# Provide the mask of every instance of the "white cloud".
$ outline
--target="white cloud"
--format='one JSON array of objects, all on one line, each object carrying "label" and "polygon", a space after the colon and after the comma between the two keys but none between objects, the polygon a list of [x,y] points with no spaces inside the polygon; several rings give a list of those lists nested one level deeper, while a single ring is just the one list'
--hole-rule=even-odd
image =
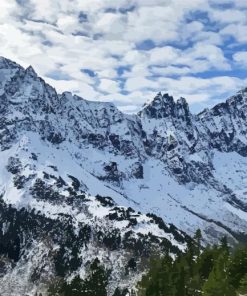
[{"label": "white cloud", "polygon": [[233,77],[227,76],[220,76],[218,77],[208,78],[184,77],[176,80],[168,78],[160,78],[159,81],[160,85],[163,85],[163,89],[173,94],[177,98],[181,96],[185,97],[190,103],[201,102],[215,98],[227,93],[233,93],[237,89],[241,89],[247,81],[246,80],[242,81],[241,79]]},{"label": "white cloud", "polygon": [[114,38],[118,38],[124,33],[126,25],[125,17],[119,14],[111,13],[102,13],[101,17],[99,19],[96,23],[95,26],[95,30],[96,28],[97,32],[106,34],[107,37],[111,39]]},{"label": "white cloud", "polygon": [[188,57],[191,61],[198,59],[205,59],[208,63],[208,69],[213,68],[223,70],[229,70],[230,66],[226,59],[222,50],[218,47],[217,46],[203,43],[196,43],[194,47],[193,48],[188,50],[188,55],[186,56],[185,54],[185,58],[181,55],[180,61],[181,63],[184,59],[185,63],[187,58],[188,60]]},{"label": "white cloud", "polygon": [[[99,0],[86,0],[80,1],[82,0],[78,0],[74,1],[74,7],[76,7],[78,11],[78,9],[80,9],[86,12],[94,14],[94,13],[99,11],[103,11],[109,8],[116,9],[123,8],[127,8],[131,6],[131,5],[135,3],[135,1],[129,0],[122,0],[118,1],[114,0],[103,0],[105,1]],[[70,7],[72,4],[70,0],[70,2]]]},{"label": "white cloud", "polygon": [[0,12],[1,10],[0,17],[0,23],[5,23],[10,17],[10,16],[14,17],[17,13],[17,5],[15,1],[0,1]]},{"label": "white cloud", "polygon": [[155,65],[165,65],[174,64],[179,55],[179,51],[174,48],[170,46],[165,46],[167,47],[158,47],[153,49],[150,54],[150,64]]},{"label": "white cloud", "polygon": [[73,16],[67,15],[61,14],[63,15],[60,15],[56,23],[58,27],[61,31],[66,34],[75,32],[79,25],[78,19]]},{"label": "white cloud", "polygon": [[167,67],[154,67],[152,68],[152,72],[157,75],[164,76],[179,75],[188,74],[192,72],[191,68],[187,66],[179,67],[173,66],[169,66]]},{"label": "white cloud", "polygon": [[157,43],[164,41],[169,41],[179,39],[178,32],[178,28],[180,24],[180,20],[181,16],[171,7],[167,6],[160,6],[148,7],[142,6],[144,7],[140,7],[132,13],[128,15],[128,25],[124,34],[123,33],[123,38],[130,41],[135,42],[140,42],[144,40],[150,39]]},{"label": "white cloud", "polygon": [[[147,64],[143,63],[144,64],[137,64],[132,67],[131,71],[126,71],[123,76],[127,78],[131,78],[142,77],[151,76],[151,73],[149,69]],[[139,85],[135,86],[138,87],[138,86]]]},{"label": "white cloud", "polygon": [[40,1],[33,0],[29,0],[29,2],[24,1],[24,6],[28,5],[29,7],[29,12],[31,17],[38,20],[44,20],[44,21],[53,23],[57,21],[57,16],[61,10],[61,7],[63,7],[67,5],[68,0],[63,1],[63,3],[61,6],[61,2],[57,1],[44,0]]},{"label": "white cloud", "polygon": [[71,92],[74,94],[76,94],[86,99],[93,100],[97,99],[98,98],[98,94],[94,89],[94,88],[85,83],[77,81],[58,80],[47,78],[46,77],[46,81],[52,86],[55,87],[58,92],[61,93],[66,90],[67,91]]},{"label": "white cloud", "polygon": [[130,92],[138,90],[149,89],[157,89],[158,87],[158,83],[154,81],[152,81],[144,77],[135,77],[127,79],[125,86],[125,89]]},{"label": "white cloud", "polygon": [[128,51],[123,58],[123,61],[128,64],[142,64],[146,62],[147,61],[148,55],[146,52],[142,51],[134,50],[130,50],[132,51]]},{"label": "white cloud", "polygon": [[117,82],[113,80],[107,79],[101,79],[99,87],[100,90],[107,93],[116,93],[120,91],[120,89]]},{"label": "white cloud", "polygon": [[234,0],[234,3],[236,7],[241,8],[247,8],[247,2],[244,0]]},{"label": "white cloud", "polygon": [[246,67],[247,65],[247,51],[241,51],[243,52],[238,52],[233,55],[233,57],[234,61],[235,61],[242,67]]},{"label": "white cloud", "polygon": [[149,65],[167,66],[175,74],[186,74],[189,68],[191,73],[197,73],[205,71],[212,69],[230,70],[230,65],[224,55],[223,51],[218,47],[212,44],[207,44],[199,42],[192,47],[185,50],[179,50],[173,47],[168,46],[160,48],[156,48],[150,51]]},{"label": "white cloud", "polygon": [[199,32],[195,32],[191,37],[191,41],[196,42],[200,42],[201,44],[205,43],[204,44],[218,45],[222,45],[223,43],[223,39],[221,35],[217,32],[205,31],[197,31]]},{"label": "white cloud", "polygon": [[108,78],[112,79],[117,78],[118,74],[117,74],[116,70],[112,69],[106,69],[102,71],[98,71],[97,74],[100,78]]},{"label": "white cloud", "polygon": [[210,18],[214,21],[219,22],[224,24],[235,23],[245,23],[247,19],[246,13],[242,11],[238,10],[229,9],[223,10],[219,10],[213,9],[211,10],[210,11]]},{"label": "white cloud", "polygon": [[221,35],[226,36],[230,36],[236,40],[237,42],[242,43],[246,43],[247,41],[247,36],[246,32],[247,28],[247,25],[241,25],[231,24],[223,28],[220,32]]}]

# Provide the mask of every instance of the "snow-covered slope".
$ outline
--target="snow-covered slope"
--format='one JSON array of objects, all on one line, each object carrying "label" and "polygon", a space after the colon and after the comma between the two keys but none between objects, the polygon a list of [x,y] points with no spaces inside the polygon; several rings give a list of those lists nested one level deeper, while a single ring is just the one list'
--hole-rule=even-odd
[{"label": "snow-covered slope", "polygon": [[[111,103],[91,102],[67,92],[60,95],[36,74],[32,67],[24,68],[4,58],[0,59],[0,191],[2,207],[2,239],[9,230],[7,218],[8,205],[21,216],[23,206],[37,221],[48,219],[46,223],[58,223],[61,229],[71,226],[76,236],[82,227],[90,225],[90,238],[85,246],[80,248],[80,266],[86,266],[87,256],[94,257],[98,251],[105,266],[119,271],[111,280],[109,296],[117,285],[129,258],[136,255],[136,245],[142,245],[139,255],[162,249],[174,253],[183,249],[188,238],[184,233],[191,235],[200,227],[207,242],[213,242],[225,233],[232,242],[246,239],[247,219],[247,201],[245,188],[247,165],[247,121],[245,116],[247,105],[247,90],[243,90],[227,101],[197,115],[191,114],[186,100],[182,98],[175,102],[172,96],[159,94],[136,115],[128,115],[121,112]],[[43,258],[44,249],[52,251],[62,245],[56,233],[51,234],[49,249],[41,238],[45,235],[41,227],[26,249],[27,257],[40,252],[39,258]],[[0,283],[11,284],[12,275],[22,272],[18,262],[15,268],[6,267],[8,271],[5,277],[0,278]],[[135,282],[136,278],[129,274],[122,285],[130,286]],[[17,290],[30,285],[30,277],[27,272],[26,284],[16,284]],[[119,242],[111,256],[112,240]],[[84,269],[79,267],[75,272],[83,274]],[[33,241],[42,246],[37,251]],[[21,238],[21,246],[27,239]],[[37,284],[33,284],[33,290],[37,289]],[[32,266],[25,269],[31,272]],[[39,285],[46,281],[39,280]],[[53,272],[52,265],[48,271]]]},{"label": "snow-covered slope", "polygon": [[[6,255],[0,261],[1,265],[0,276],[1,295],[35,295],[41,292],[45,295],[48,286],[60,275],[56,265],[56,260],[65,265],[66,272],[63,276],[70,278],[78,274],[83,278],[89,265],[97,257],[107,270],[111,270],[108,290],[110,296],[117,287],[130,287],[134,286],[144,268],[143,262],[151,253],[165,251],[171,254],[177,254],[185,249],[186,243],[190,240],[188,236],[171,225],[163,222],[154,215],[146,215],[136,211],[128,206],[130,202],[122,195],[111,189],[77,163],[66,149],[56,149],[51,143],[43,141],[38,134],[32,131],[28,131],[13,142],[12,147],[1,152],[0,167],[0,223],[1,227],[0,238],[0,255]],[[130,269],[127,274],[128,262],[134,259],[137,265],[138,273]],[[38,274],[38,278],[33,281],[34,274]],[[62,252],[65,245],[66,251]]]}]

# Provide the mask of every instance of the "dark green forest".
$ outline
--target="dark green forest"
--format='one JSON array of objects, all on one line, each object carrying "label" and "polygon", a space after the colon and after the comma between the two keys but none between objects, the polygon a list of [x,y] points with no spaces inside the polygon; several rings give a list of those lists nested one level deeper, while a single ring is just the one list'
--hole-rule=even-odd
[{"label": "dark green forest", "polygon": [[197,296],[201,295],[206,296],[230,296],[247,295],[247,246],[239,246],[232,249],[229,246],[225,237],[223,237],[218,245],[210,246],[202,248],[201,243],[202,237],[199,229],[195,235],[194,240],[187,247],[186,252],[179,255],[174,259],[167,255],[157,258],[153,258],[150,262],[149,270],[142,278],[138,285],[138,296]]}]

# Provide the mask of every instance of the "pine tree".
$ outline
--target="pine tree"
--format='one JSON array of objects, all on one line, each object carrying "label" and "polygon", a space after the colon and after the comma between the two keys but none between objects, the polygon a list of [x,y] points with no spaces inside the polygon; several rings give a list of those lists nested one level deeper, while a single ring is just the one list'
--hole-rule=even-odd
[{"label": "pine tree", "polygon": [[[184,296],[186,295],[185,282],[185,269],[182,263],[181,263],[179,264],[178,264],[176,268],[177,268],[177,272],[174,273],[175,277],[174,275],[173,282],[172,291],[171,295],[174,296]],[[165,295],[164,293],[163,295]]]},{"label": "pine tree", "polygon": [[247,295],[247,274],[243,275],[245,276],[240,280],[239,288],[238,289],[238,293],[242,295]]},{"label": "pine tree", "polygon": [[148,273],[142,277],[142,279],[138,286],[138,295],[142,295],[157,296],[161,296],[165,295],[169,296],[173,296],[172,291],[174,284],[173,286],[172,279],[172,259],[169,255],[165,255],[165,257],[161,259],[152,259],[150,263],[150,268]]},{"label": "pine tree", "polygon": [[143,277],[140,289],[140,295],[146,295],[155,296],[159,296],[161,292],[162,287],[160,287],[160,282],[161,276],[160,271],[161,273],[162,260],[156,260],[156,259],[151,261],[150,268],[149,272]]},{"label": "pine tree", "polygon": [[193,242],[189,242],[187,246],[187,248],[186,252],[183,257],[183,261],[184,260],[187,262],[183,265],[185,265],[185,271],[187,275],[187,276],[191,277],[193,276],[195,261],[196,254],[198,251],[196,246]]},{"label": "pine tree", "polygon": [[63,278],[55,278],[54,280],[53,278],[48,288],[48,296],[59,296],[64,295],[62,291],[66,284]]},{"label": "pine tree", "polygon": [[106,272],[102,266],[100,265],[100,261],[96,258],[90,267],[90,274],[86,279],[84,283],[83,289],[83,293],[80,295],[95,296],[107,296],[107,291],[108,277]]},{"label": "pine tree", "polygon": [[229,255],[230,251],[230,248],[228,244],[227,237],[225,236],[223,236],[220,241],[220,249],[223,253],[224,252]]},{"label": "pine tree", "polygon": [[123,290],[119,289],[121,288],[116,288],[115,292],[114,292],[113,296],[125,296],[129,295],[129,292],[127,288]]},{"label": "pine tree", "polygon": [[202,234],[200,229],[197,229],[194,237],[195,243],[195,252],[198,257],[199,255],[201,250],[201,246]]},{"label": "pine tree", "polygon": [[237,288],[239,287],[240,281],[244,276],[246,273],[247,275],[247,249],[246,247],[244,248],[240,248],[235,251],[232,257],[231,264],[230,262],[229,270],[231,278],[231,282],[234,287]]},{"label": "pine tree", "polygon": [[208,247],[204,249],[204,250],[200,255],[197,260],[197,272],[200,276],[203,281],[204,281],[209,278],[208,277],[213,268],[216,255],[216,248],[210,248]]},{"label": "pine tree", "polygon": [[228,255],[224,252],[220,254],[210,274],[208,279],[203,286],[203,295],[206,296],[236,296],[236,293],[234,288],[230,283],[228,267]]},{"label": "pine tree", "polygon": [[84,281],[78,276],[77,276],[72,280],[73,281],[69,284],[64,285],[63,290],[63,295],[66,296],[82,296],[83,294],[82,295],[84,285]]}]

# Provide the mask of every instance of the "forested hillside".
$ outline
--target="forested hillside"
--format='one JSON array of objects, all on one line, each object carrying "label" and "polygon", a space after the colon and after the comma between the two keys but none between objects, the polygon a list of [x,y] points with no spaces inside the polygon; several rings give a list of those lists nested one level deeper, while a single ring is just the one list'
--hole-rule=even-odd
[{"label": "forested hillside", "polygon": [[143,276],[138,288],[138,296],[197,296],[201,295],[208,296],[228,296],[247,295],[247,246],[241,246],[231,249],[228,244],[226,238],[222,238],[219,245],[209,246],[205,248],[201,248],[201,233],[199,229],[196,233],[194,242],[188,245],[186,252],[173,259],[169,255],[165,255],[161,258],[154,258],[150,263],[149,271]]},{"label": "forested hillside", "polygon": [[[193,243],[188,243],[186,252],[179,255],[174,258],[167,254],[162,254],[161,257],[152,258],[149,263],[149,268],[147,273],[143,274],[142,278],[135,289],[132,290],[116,288],[114,296],[198,296],[202,295],[209,296],[238,296],[247,295],[247,246],[238,246],[231,249],[225,237],[223,237],[218,245],[203,247],[201,245],[202,236],[199,229],[195,235]],[[108,270],[107,272],[96,258],[89,268],[87,277],[83,280],[76,276],[71,282],[66,281],[62,278],[57,280],[50,285],[48,296],[107,296]],[[129,270],[136,269],[136,262],[129,262]]]}]

